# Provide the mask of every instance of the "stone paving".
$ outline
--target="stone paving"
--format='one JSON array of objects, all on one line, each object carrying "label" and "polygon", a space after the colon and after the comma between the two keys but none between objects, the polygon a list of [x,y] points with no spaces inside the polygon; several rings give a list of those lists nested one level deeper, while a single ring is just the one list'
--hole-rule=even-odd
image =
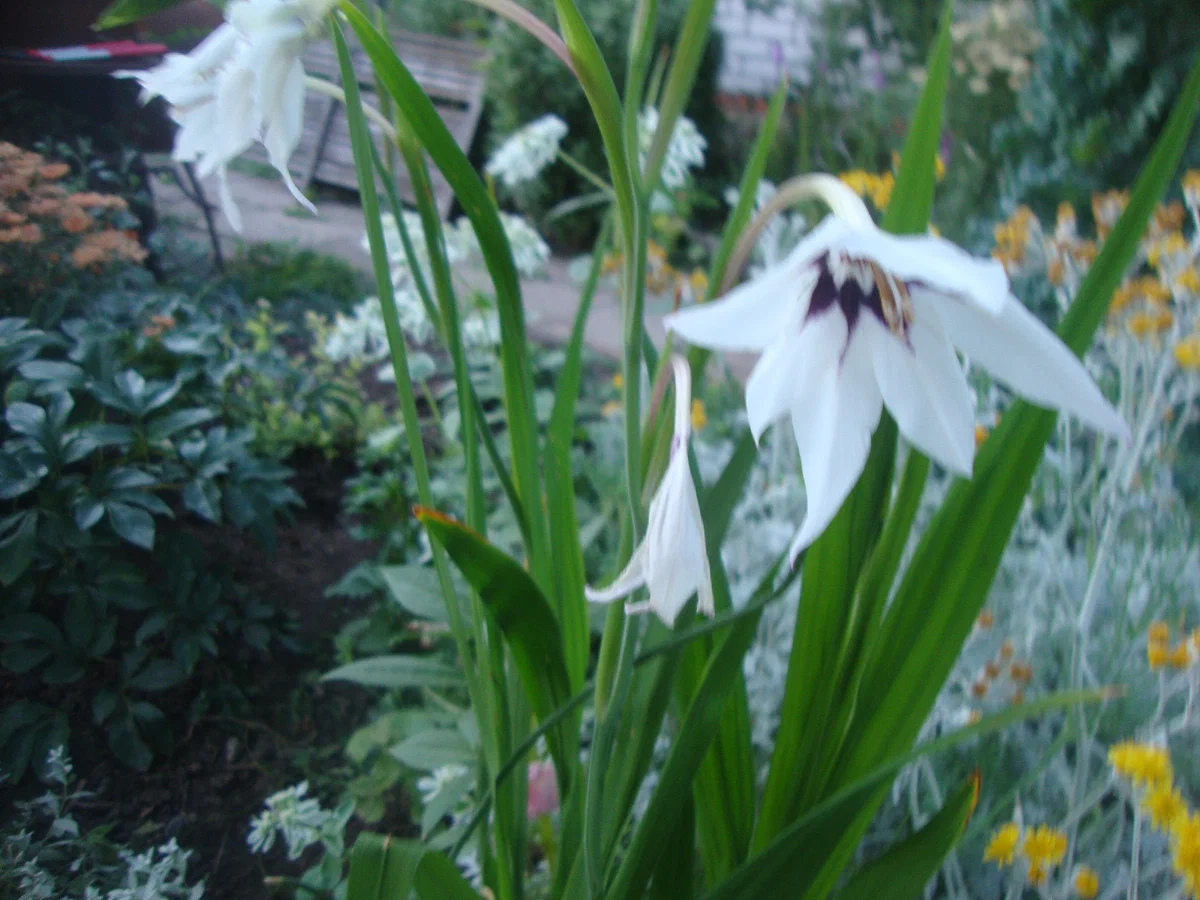
[{"label": "stone paving", "polygon": [[[215,213],[222,249],[228,258],[240,243],[279,242],[338,256],[370,274],[370,261],[360,242],[364,231],[359,205],[330,199],[320,199],[316,218],[298,205],[280,181],[232,170],[228,175],[243,218],[243,235],[236,234],[219,212]],[[568,340],[578,306],[579,287],[569,276],[569,259],[552,258],[545,277],[524,279],[521,284],[530,339],[546,344],[559,344]],[[621,321],[618,298],[611,286],[602,286],[594,301],[585,333],[585,342],[597,354],[618,360],[622,349]],[[156,207],[161,218],[170,220],[203,242],[208,240],[201,211],[170,181],[156,180],[154,186]],[[647,326],[655,342],[661,345],[664,333],[661,320],[666,310],[663,301],[647,303]],[[748,358],[730,356],[731,369],[742,378],[749,372]],[[468,271],[463,276],[486,284],[486,275],[481,271]],[[216,196],[215,184],[207,183],[203,186],[211,203]]]}]

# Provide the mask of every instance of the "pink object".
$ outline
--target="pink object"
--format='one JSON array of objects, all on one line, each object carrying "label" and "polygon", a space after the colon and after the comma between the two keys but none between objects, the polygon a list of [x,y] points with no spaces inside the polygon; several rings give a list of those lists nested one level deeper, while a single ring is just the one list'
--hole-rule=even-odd
[{"label": "pink object", "polygon": [[528,784],[527,819],[531,821],[539,817],[553,812],[558,809],[560,802],[555,771],[553,763],[548,761],[534,761],[528,765]]},{"label": "pink object", "polygon": [[164,54],[167,50],[166,45],[155,43],[141,43],[125,40],[64,47],[34,49],[27,52],[32,56],[46,61],[62,62],[135,56],[154,56]]}]

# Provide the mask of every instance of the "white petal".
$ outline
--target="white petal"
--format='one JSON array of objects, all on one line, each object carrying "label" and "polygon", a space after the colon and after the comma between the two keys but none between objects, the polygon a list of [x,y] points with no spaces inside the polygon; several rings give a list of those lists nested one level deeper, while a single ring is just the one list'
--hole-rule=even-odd
[{"label": "white petal", "polygon": [[938,314],[950,339],[975,363],[983,366],[998,380],[1029,401],[1037,405],[1070,413],[1096,429],[1128,439],[1130,435],[1127,425],[1104,397],[1077,356],[1015,297],[1010,296],[999,316],[990,316],[951,298],[936,297],[924,292],[913,292],[913,303],[919,309],[919,304],[936,304]]},{"label": "white petal", "polygon": [[647,573],[650,592],[649,606],[668,626],[672,626],[679,612],[701,585],[708,565],[702,523],[696,512],[698,508],[685,446],[676,450],[650,507],[646,541],[647,551]]},{"label": "white petal", "polygon": [[676,332],[694,345],[731,350],[763,350],[778,339],[783,330],[803,320],[817,275],[811,268],[813,261],[843,239],[848,230],[846,224],[830,216],[801,241],[784,260],[757,278],[734,289],[718,300],[687,308],[664,318],[666,330]]},{"label": "white petal", "polygon": [[289,191],[298,202],[315,214],[317,210],[308,198],[304,196],[292,179],[288,166],[289,161],[302,136],[305,98],[304,80],[306,76],[300,59],[294,59],[286,79],[286,83],[276,108],[272,111],[264,138],[264,145],[268,151],[270,162],[280,173]]},{"label": "white petal", "polygon": [[840,366],[830,367],[808,391],[797,397],[792,413],[795,438],[799,449],[807,499],[805,519],[790,548],[791,562],[824,531],[837,512],[857,480],[868,456],[872,435],[880,419],[882,399],[871,360],[872,344],[861,332],[852,338]]},{"label": "white petal", "polygon": [[664,317],[665,329],[678,333],[692,345],[738,351],[752,351],[764,349],[798,318],[797,312],[807,308],[808,299],[816,280],[816,273],[806,269],[797,270],[784,262],[756,279],[736,288],[718,300],[689,307]]},{"label": "white petal", "polygon": [[644,585],[646,581],[646,570],[647,548],[644,540],[636,549],[625,568],[610,585],[599,590],[586,585],[584,589],[586,599],[592,602],[607,603],[625,597]]},{"label": "white petal", "polygon": [[748,379],[745,394],[748,419],[754,438],[757,442],[766,428],[792,408],[796,397],[819,383],[824,372],[835,367],[846,345],[847,329],[845,317],[836,306],[807,321],[796,336],[777,335],[777,341],[763,353]]},{"label": "white petal", "polygon": [[894,417],[901,432],[919,450],[957,474],[970,477],[974,455],[974,411],[966,379],[952,346],[935,314],[927,306],[914,316],[907,346],[872,316],[864,316],[859,322],[871,339],[873,364],[885,404]]},{"label": "white petal", "polygon": [[252,145],[258,134],[259,118],[254,97],[254,76],[251,70],[240,66],[231,68],[222,74],[217,91],[217,133],[212,144],[198,166],[199,174],[203,177],[237,157]]},{"label": "white petal", "polygon": [[870,226],[847,233],[842,247],[848,255],[873,259],[884,269],[904,281],[918,281],[944,293],[957,295],[987,310],[997,313],[1002,309],[1008,295],[1009,282],[1002,265],[996,260],[974,257],[951,242],[932,236],[894,236]]},{"label": "white petal", "polygon": [[219,200],[224,214],[233,229],[238,233],[242,233],[243,227],[242,217],[234,199],[229,185],[226,167],[222,165],[217,170]]}]

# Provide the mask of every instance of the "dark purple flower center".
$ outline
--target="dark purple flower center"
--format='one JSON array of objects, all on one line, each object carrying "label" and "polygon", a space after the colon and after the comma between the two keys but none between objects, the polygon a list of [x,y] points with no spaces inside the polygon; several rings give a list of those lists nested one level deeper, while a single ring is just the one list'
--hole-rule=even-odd
[{"label": "dark purple flower center", "polygon": [[848,332],[852,333],[863,310],[872,314],[897,337],[907,342],[913,316],[908,284],[885,271],[875,261],[843,256],[832,258],[828,252],[816,260],[818,278],[811,297],[807,318],[821,315],[835,305],[840,309],[846,321]]}]

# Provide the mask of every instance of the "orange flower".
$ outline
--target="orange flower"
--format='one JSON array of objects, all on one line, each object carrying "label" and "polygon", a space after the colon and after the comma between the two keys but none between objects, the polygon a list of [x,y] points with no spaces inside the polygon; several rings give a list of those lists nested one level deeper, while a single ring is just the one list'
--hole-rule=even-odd
[{"label": "orange flower", "polygon": [[75,234],[81,233],[89,229],[93,223],[93,219],[80,209],[70,207],[66,207],[63,211],[63,216],[61,222],[62,226],[68,233]]},{"label": "orange flower", "polygon": [[83,192],[69,195],[68,200],[73,204],[83,209],[100,208],[125,210],[128,206],[126,200],[119,196],[89,192]]},{"label": "orange flower", "polygon": [[66,175],[70,172],[70,166],[64,163],[53,163],[40,166],[37,172],[41,178],[48,181],[58,180]]},{"label": "orange flower", "polygon": [[40,227],[35,224],[27,224],[11,228],[0,230],[0,244],[7,243],[36,244],[42,242],[43,236]]},{"label": "orange flower", "polygon": [[27,221],[26,215],[9,210],[5,210],[0,213],[0,225],[13,226],[23,224]]}]

